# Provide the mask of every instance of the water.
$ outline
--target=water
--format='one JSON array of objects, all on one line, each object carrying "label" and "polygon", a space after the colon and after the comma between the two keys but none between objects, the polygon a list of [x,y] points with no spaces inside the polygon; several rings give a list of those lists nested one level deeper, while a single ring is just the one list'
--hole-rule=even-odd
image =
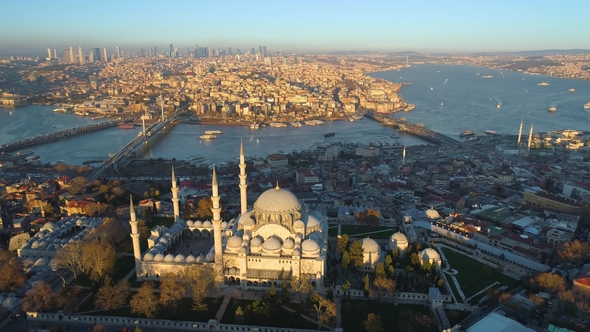
[{"label": "water", "polygon": [[[404,68],[399,71],[379,72],[370,75],[376,78],[382,78],[394,82],[411,83],[411,86],[403,86],[400,94],[407,102],[416,104],[416,108],[413,112],[396,115],[406,117],[408,121],[416,123],[422,122],[426,127],[455,138],[462,132],[469,129],[482,133],[486,130],[493,130],[501,134],[517,134],[521,119],[524,119],[524,126],[527,130],[533,121],[535,131],[544,132],[561,129],[569,129],[590,130],[590,111],[583,109],[583,105],[590,101],[590,81],[560,79],[547,76],[529,75],[516,72],[502,71],[469,66],[419,65],[411,68]],[[554,114],[548,112],[550,106],[555,106],[558,111]],[[548,81],[550,86],[537,86],[544,81]],[[483,77],[490,74],[493,78],[483,79]],[[567,92],[571,88],[576,89],[574,93]],[[500,102],[501,108],[496,107]]]},{"label": "water", "polygon": [[[590,131],[590,111],[583,109],[583,104],[590,101],[590,82],[529,75],[504,71],[502,76],[498,70],[467,66],[420,65],[395,71],[374,73],[370,76],[413,84],[403,87],[400,94],[407,102],[416,104],[416,109],[408,113],[397,113],[415,123],[422,122],[427,127],[453,137],[468,129],[482,133],[486,130],[494,130],[501,134],[517,134],[521,118],[525,120],[525,133],[533,120],[535,125],[535,131],[548,131],[569,128]],[[326,121],[324,125],[280,128],[262,128],[254,131],[248,127],[180,124],[174,127],[168,135],[159,134],[152,138],[149,145],[136,151],[138,158],[170,158],[182,159],[201,154],[208,160],[219,163],[235,160],[239,152],[239,141],[243,138],[246,155],[263,157],[281,151],[304,150],[316,142],[345,140],[363,143],[374,141],[392,140],[389,136],[394,130],[367,119],[360,121]],[[63,140],[31,147],[44,163],[62,160],[67,163],[81,165],[84,161],[107,158],[109,153],[116,152],[138,134],[141,129],[125,130],[115,127]],[[101,122],[107,119],[94,121],[87,117],[51,112],[55,108],[50,106],[29,105],[16,108],[0,108],[0,144],[61,130]],[[217,140],[203,141],[198,137],[206,131],[216,129],[224,131]],[[401,132],[399,142],[406,145],[426,144],[422,140]],[[552,114],[547,111],[550,106],[557,106],[557,113]],[[324,138],[323,133],[336,132],[334,137]],[[550,86],[537,86],[542,81],[549,81]],[[486,74],[494,77],[489,79],[482,79]],[[577,89],[574,94],[567,91],[571,88]],[[497,110],[498,102],[503,105]]]}]

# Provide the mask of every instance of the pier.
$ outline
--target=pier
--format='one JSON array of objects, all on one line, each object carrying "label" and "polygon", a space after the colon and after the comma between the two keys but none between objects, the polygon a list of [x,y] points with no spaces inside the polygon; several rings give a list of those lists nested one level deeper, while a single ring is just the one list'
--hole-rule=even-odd
[{"label": "pier", "polygon": [[431,143],[438,145],[448,144],[455,145],[459,145],[460,142],[447,136],[436,132],[427,128],[422,125],[414,124],[403,119],[405,118],[399,119],[384,115],[377,114],[369,111],[365,116],[382,124],[392,126],[396,128],[401,132],[405,132],[419,137]]},{"label": "pier", "polygon": [[113,127],[122,124],[122,123],[135,120],[134,118],[127,118],[123,119],[93,124],[81,127],[67,129],[48,134],[38,136],[18,141],[11,142],[6,144],[0,145],[0,152],[6,152],[36,145],[67,138],[104,129]]}]

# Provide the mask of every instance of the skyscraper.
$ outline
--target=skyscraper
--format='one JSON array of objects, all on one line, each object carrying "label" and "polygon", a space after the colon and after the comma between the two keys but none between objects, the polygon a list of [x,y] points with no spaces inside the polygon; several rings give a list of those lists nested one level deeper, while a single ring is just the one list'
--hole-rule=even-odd
[{"label": "skyscraper", "polygon": [[74,63],[74,58],[72,46],[68,48],[64,49],[64,56],[66,63]]},{"label": "skyscraper", "polygon": [[267,51],[266,46],[263,46],[262,51],[264,57],[268,56],[267,55]]},{"label": "skyscraper", "polygon": [[55,48],[53,50],[53,58],[56,59],[57,59],[57,52]]},{"label": "skyscraper", "polygon": [[250,54],[253,55],[257,54],[256,53],[255,48],[251,48]]},{"label": "skyscraper", "polygon": [[259,52],[257,53],[262,54],[263,48],[262,46],[259,46]]},{"label": "skyscraper", "polygon": [[85,55],[83,54],[82,47],[79,47],[78,54],[79,59],[79,63],[81,64],[85,63]]},{"label": "skyscraper", "polygon": [[145,50],[146,49],[142,48],[140,50],[140,57],[143,57],[141,58],[145,57]]},{"label": "skyscraper", "polygon": [[90,62],[100,61],[101,59],[100,53],[100,49],[98,48],[91,48],[92,61]]},{"label": "skyscraper", "polygon": [[51,49],[49,48],[47,48],[47,58],[50,59],[52,58]]},{"label": "skyscraper", "polygon": [[121,56],[121,54],[119,46],[116,46],[116,56],[118,60]]},{"label": "skyscraper", "polygon": [[227,55],[232,55],[232,49],[233,48],[229,47],[227,49]]},{"label": "skyscraper", "polygon": [[107,49],[105,48],[103,48],[103,60],[104,62],[108,62],[108,60]]},{"label": "skyscraper", "polygon": [[153,55],[153,50],[151,46],[149,49],[148,57],[151,58]]},{"label": "skyscraper", "polygon": [[157,57],[158,57],[158,54],[157,47],[154,47],[154,56]]}]

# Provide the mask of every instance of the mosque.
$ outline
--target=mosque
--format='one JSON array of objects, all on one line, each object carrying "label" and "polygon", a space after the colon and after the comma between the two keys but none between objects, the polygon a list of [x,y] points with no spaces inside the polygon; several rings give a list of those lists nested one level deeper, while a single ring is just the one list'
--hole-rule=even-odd
[{"label": "mosque", "polygon": [[[325,274],[328,242],[327,219],[318,212],[311,211],[305,203],[299,201],[293,193],[277,186],[262,193],[249,211],[247,205],[247,192],[245,156],[242,143],[240,149],[239,179],[241,214],[229,222],[222,222],[219,191],[215,168],[213,169],[212,188],[213,215],[212,220],[200,221],[184,220],[180,218],[179,200],[174,168],[172,172],[172,198],[175,222],[169,227],[159,226],[152,230],[149,238],[147,252],[141,253],[140,246],[138,223],[132,201],[130,211],[131,217],[130,221],[137,280],[158,280],[164,274],[173,273],[192,264],[215,264],[222,272],[225,284],[237,284],[244,289],[259,289],[273,285],[279,286],[283,280],[307,278],[317,290],[322,290],[323,280]],[[209,235],[213,238],[213,246],[210,240]]]}]

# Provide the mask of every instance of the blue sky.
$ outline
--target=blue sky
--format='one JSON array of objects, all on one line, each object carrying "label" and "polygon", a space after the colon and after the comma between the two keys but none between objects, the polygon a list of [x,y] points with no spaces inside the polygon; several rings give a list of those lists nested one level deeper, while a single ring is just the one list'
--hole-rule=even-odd
[{"label": "blue sky", "polygon": [[216,48],[238,47],[244,51],[265,44],[269,51],[282,50],[288,52],[373,51],[464,52],[590,48],[590,30],[587,26],[590,0],[549,1],[545,0],[447,1],[421,0],[360,1],[336,0],[258,1],[254,0],[232,1],[219,0],[165,1],[108,0],[78,1],[5,0],[2,4],[3,15],[0,21],[0,54],[45,54],[47,47],[56,48],[60,55],[65,47],[106,47],[110,50],[119,45],[124,51],[157,46],[162,51],[172,42],[182,52],[196,44]]}]

